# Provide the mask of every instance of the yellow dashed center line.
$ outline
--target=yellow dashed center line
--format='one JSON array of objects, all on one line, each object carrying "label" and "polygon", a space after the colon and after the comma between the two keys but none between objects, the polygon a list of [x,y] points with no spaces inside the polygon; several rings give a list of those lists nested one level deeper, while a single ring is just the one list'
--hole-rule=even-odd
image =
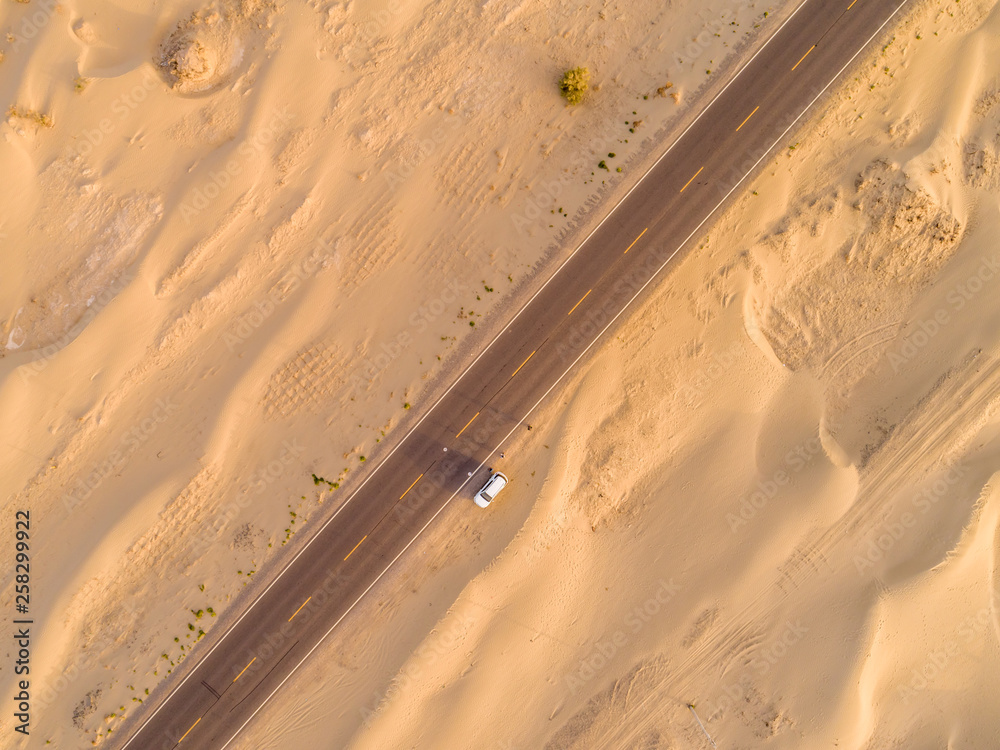
[{"label": "yellow dashed center line", "polygon": [[745,119],[736,129],[737,133],[746,123],[759,109],[759,104]]},{"label": "yellow dashed center line", "polygon": [[816,45],[812,45],[809,49],[795,65],[791,70],[794,71],[809,54],[814,50]]},{"label": "yellow dashed center line", "polygon": [[409,492],[422,477],[424,473],[421,473],[400,497],[400,501]]},{"label": "yellow dashed center line", "polygon": [[683,193],[686,188],[690,185],[699,174],[703,171],[704,167],[701,167],[695,174],[685,185],[679,192]]},{"label": "yellow dashed center line", "polygon": [[641,234],[634,240],[624,252],[627,253],[638,241],[648,230],[648,228],[645,228]]},{"label": "yellow dashed center line", "polygon": [[254,657],[240,673],[234,678],[233,682],[236,682],[249,668],[256,659],[258,657]]},{"label": "yellow dashed center line", "polygon": [[850,5],[849,5],[847,10],[850,10],[856,4],[857,0],[853,0]]},{"label": "yellow dashed center line", "polygon": [[178,744],[183,741],[186,737],[194,728],[200,721],[200,718],[195,721],[195,722],[187,732],[178,740]]},{"label": "yellow dashed center line", "polygon": [[526,359],[514,372],[511,376],[513,378],[519,371],[531,358],[537,350],[534,350]]},{"label": "yellow dashed center line", "polygon": [[367,535],[366,534],[351,551],[344,559],[346,561],[361,544],[367,539]]},{"label": "yellow dashed center line", "polygon": [[294,618],[308,603],[312,599],[311,595],[296,611],[288,620],[290,623]]},{"label": "yellow dashed center line", "polygon": [[568,315],[571,315],[575,310],[586,298],[591,293],[592,289],[591,289],[577,302],[569,312]]},{"label": "yellow dashed center line", "polygon": [[456,434],[456,438],[460,436],[472,423],[475,419],[479,416],[480,412],[477,412],[461,430]]}]

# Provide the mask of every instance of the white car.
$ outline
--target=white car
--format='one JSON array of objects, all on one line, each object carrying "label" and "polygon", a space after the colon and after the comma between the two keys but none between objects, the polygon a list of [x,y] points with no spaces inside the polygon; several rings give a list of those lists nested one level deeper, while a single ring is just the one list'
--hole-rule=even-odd
[{"label": "white car", "polygon": [[474,500],[477,506],[482,508],[486,508],[505,486],[508,482],[508,478],[501,472],[496,472],[491,476],[483,487],[475,496]]}]

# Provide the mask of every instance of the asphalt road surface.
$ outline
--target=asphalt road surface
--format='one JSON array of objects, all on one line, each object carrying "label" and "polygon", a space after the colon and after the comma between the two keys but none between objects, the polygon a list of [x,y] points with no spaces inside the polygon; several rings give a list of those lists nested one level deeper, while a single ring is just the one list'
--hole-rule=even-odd
[{"label": "asphalt road surface", "polygon": [[479,356],[401,442],[376,466],[340,510],[210,650],[190,656],[199,662],[132,734],[115,739],[116,746],[133,750],[220,749],[237,745],[236,736],[450,501],[467,503],[469,513],[489,513],[476,508],[470,499],[486,479],[488,466],[502,467],[499,451],[532,411],[680,251],[699,236],[710,217],[768,155],[787,148],[786,136],[807,110],[890,21],[908,0],[806,0],[602,223]]}]

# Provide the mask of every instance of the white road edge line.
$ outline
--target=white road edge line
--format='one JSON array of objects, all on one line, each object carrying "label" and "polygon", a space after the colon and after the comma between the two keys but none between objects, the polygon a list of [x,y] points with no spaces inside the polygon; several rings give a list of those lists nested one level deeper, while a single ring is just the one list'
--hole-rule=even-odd
[{"label": "white road edge line", "polygon": [[[886,20],[862,45],[846,64],[840,69],[767,150],[706,216],[701,222],[670,255],[626,304],[598,334],[573,362],[491,452],[475,471],[482,468],[497,450],[577,364],[615,322],[633,303],[649,284],[655,280],[670,261],[698,232],[701,228],[759,164],[768,157],[777,145],[870,43],[909,0],[903,0]],[[424,531],[463,489],[468,482],[468,477],[458,489],[443,503],[441,507],[348,609],[342,615],[268,696],[220,750],[225,750],[235,739],[243,729],[322,643],[416,540],[421,536]],[[805,0],[798,8],[809,1]]]},{"label": "white road edge line", "polygon": [[329,520],[320,527],[309,541],[286,565],[275,578],[258,596],[236,622],[231,625],[211,649],[199,659],[180,683],[168,694],[154,711],[136,730],[121,748],[125,750],[135,738],[197,670],[201,665],[265,596],[295,562],[337,517],[377,472],[452,390],[513,324],[533,301],[555,278],[567,264],[639,186],[646,178],[711,108],[715,103],[753,62],[757,57],[810,0],[803,0],[780,26],[771,35],[754,55],[748,60],[652,165],[565,260],[559,266],[552,275],[532,296],[488,345],[483,350],[385,457],[381,460]]}]

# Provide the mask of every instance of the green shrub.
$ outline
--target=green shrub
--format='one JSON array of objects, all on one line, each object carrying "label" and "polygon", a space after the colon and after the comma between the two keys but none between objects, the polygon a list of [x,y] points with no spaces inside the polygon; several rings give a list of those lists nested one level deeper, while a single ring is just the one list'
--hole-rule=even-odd
[{"label": "green shrub", "polygon": [[570,105],[575,105],[581,102],[588,88],[590,75],[588,69],[584,67],[578,67],[565,72],[560,82],[560,92]]}]

